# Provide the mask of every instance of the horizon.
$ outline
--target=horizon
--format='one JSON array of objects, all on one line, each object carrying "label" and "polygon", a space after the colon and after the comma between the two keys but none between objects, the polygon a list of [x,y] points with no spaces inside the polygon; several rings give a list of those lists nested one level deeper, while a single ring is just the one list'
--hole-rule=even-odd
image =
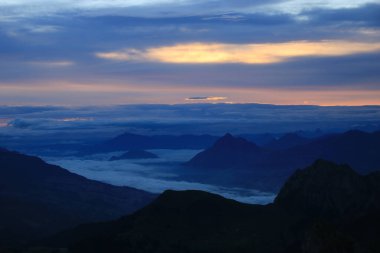
[{"label": "horizon", "polygon": [[142,106],[146,105],[155,106],[153,105],[160,106],[166,106],[189,105],[259,105],[282,106],[293,106],[297,107],[301,106],[308,107],[380,107],[380,104],[311,104],[307,103],[297,104],[280,104],[270,103],[248,102],[190,102],[186,102],[187,99],[185,99],[185,102],[171,103],[132,103],[98,104],[73,104],[75,105],[67,104],[0,104],[0,107],[53,107],[72,108],[95,107],[107,107],[130,106]]}]

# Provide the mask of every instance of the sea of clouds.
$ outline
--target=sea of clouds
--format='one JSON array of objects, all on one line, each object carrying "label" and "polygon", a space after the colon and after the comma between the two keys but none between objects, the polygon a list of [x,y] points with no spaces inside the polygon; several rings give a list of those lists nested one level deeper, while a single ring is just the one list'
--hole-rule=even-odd
[{"label": "sea of clouds", "polygon": [[166,190],[170,189],[175,190],[201,190],[221,195],[227,198],[233,199],[241,202],[255,204],[266,204],[272,202],[276,194],[238,187],[228,187],[197,182],[185,179],[179,176],[179,169],[185,169],[178,165],[188,160],[200,151],[198,150],[149,150],[158,155],[160,159],[141,159],[127,160],[107,161],[111,156],[121,154],[116,152],[105,154],[101,154],[84,157],[45,157],[44,159],[50,163],[58,165],[72,172],[83,176],[87,178],[119,186],[128,186],[148,191],[154,193],[161,193]]}]

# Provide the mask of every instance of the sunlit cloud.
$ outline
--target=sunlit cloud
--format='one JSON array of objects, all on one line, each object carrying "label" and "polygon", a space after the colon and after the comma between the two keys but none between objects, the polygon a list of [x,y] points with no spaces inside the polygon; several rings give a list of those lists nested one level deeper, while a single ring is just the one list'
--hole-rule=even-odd
[{"label": "sunlit cloud", "polygon": [[34,33],[51,33],[58,32],[60,29],[60,27],[51,25],[30,25],[32,26],[27,26],[26,28],[29,32]]},{"label": "sunlit cloud", "polygon": [[76,64],[72,61],[69,61],[63,60],[61,61],[32,61],[26,62],[29,64],[34,66],[43,67],[50,67],[55,68],[64,67],[68,67]]},{"label": "sunlit cloud", "polygon": [[191,97],[184,99],[187,101],[198,101],[202,102],[207,101],[211,101],[213,102],[226,100],[227,98],[228,97],[212,96],[198,96],[196,97]]},{"label": "sunlit cloud", "polygon": [[9,123],[10,120],[11,122],[11,119],[7,118],[0,118],[0,128],[3,127],[7,127]]},{"label": "sunlit cloud", "polygon": [[118,61],[144,61],[168,63],[179,64],[213,64],[230,63],[253,64],[266,64],[282,62],[298,57],[314,57],[341,56],[380,51],[380,43],[355,42],[345,41],[331,41],[296,41],[281,43],[245,44],[201,43],[197,43],[179,44],[171,46],[157,47],[149,48],[145,50],[139,50],[130,48],[118,51],[105,52],[101,52],[94,54],[99,58]]},{"label": "sunlit cloud", "polygon": [[74,117],[70,118],[66,118],[60,119],[57,121],[68,122],[78,122],[85,121],[89,121],[93,120],[93,118],[89,118],[77,117]]}]

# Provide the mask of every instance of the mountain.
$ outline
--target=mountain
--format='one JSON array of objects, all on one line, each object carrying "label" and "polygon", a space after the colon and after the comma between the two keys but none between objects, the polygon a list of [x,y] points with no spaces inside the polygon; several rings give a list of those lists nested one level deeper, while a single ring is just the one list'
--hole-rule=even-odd
[{"label": "mountain", "polygon": [[[50,245],[65,247],[68,243],[72,252],[131,252],[135,253],[154,252],[180,253],[185,252],[246,252],[253,247],[262,248],[267,248],[271,237],[279,236],[284,231],[276,230],[275,224],[286,219],[280,215],[272,215],[274,220],[270,221],[272,211],[264,206],[256,206],[244,204],[202,191],[185,191],[179,192],[169,190],[160,195],[153,203],[132,215],[110,222],[81,225],[75,229],[63,232],[50,239]],[[257,246],[254,238],[259,238]]]},{"label": "mountain", "polygon": [[155,198],[153,194],[127,187],[118,187],[99,182],[93,181],[72,173],[60,167],[48,164],[39,158],[9,151],[0,148],[0,245],[14,244],[18,245],[31,240],[40,238],[77,225],[81,223],[113,219],[134,211],[144,206]]},{"label": "mountain", "polygon": [[134,149],[138,149],[142,150],[147,149],[202,149],[211,146],[219,137],[208,135],[158,135],[148,136],[129,133],[124,133],[100,144],[94,146],[82,152],[87,153],[97,153],[101,152],[122,151]]},{"label": "mountain", "polygon": [[297,170],[287,181],[279,193],[276,199],[276,204],[294,210],[300,210],[305,213],[313,215],[334,217],[351,216],[358,216],[368,213],[372,210],[380,210],[380,171],[374,172],[364,176],[357,173],[347,165],[337,165],[334,163],[323,160],[317,160],[313,165],[303,170]]},{"label": "mountain", "polygon": [[246,252],[269,253],[314,253],[333,252],[346,253],[379,252],[380,248],[378,227],[380,223],[380,176],[379,171],[362,177],[346,165],[339,165],[325,161],[319,160],[304,170],[299,170],[290,177],[280,192],[274,203],[266,206],[244,204],[209,193],[198,191],[166,191],[150,204],[134,214],[109,222],[87,224],[61,233],[50,239],[50,245],[62,247],[69,245],[70,252],[100,252],[130,252],[134,253],[157,252],[179,253],[184,252]]},{"label": "mountain", "polygon": [[131,150],[119,156],[113,156],[108,160],[112,161],[116,160],[135,159],[150,159],[157,158],[159,157],[155,154],[147,151],[141,150]]},{"label": "mountain", "polygon": [[276,140],[277,134],[265,133],[263,134],[243,134],[238,136],[242,138],[243,138],[260,146],[265,146],[272,142]]},{"label": "mountain", "polygon": [[298,160],[302,161],[301,166],[314,160],[319,158],[333,161],[339,163],[347,163],[356,170],[360,172],[365,173],[380,169],[380,131],[369,133],[356,130],[352,130],[341,134],[329,135],[322,137],[304,145],[298,146],[288,150],[285,155],[289,157],[294,157],[295,162]]},{"label": "mountain", "polygon": [[262,154],[262,149],[255,144],[244,139],[239,137],[235,137],[228,133],[227,134],[215,142],[214,145],[198,154],[185,164],[187,166],[217,169],[244,168],[248,168],[252,159]]},{"label": "mountain", "polygon": [[[327,135],[317,139],[313,139],[302,144],[289,148],[274,149],[266,147],[260,147],[241,138],[235,137],[228,134],[219,140],[211,147],[199,153],[186,163],[187,169],[205,174],[198,177],[208,181],[211,176],[209,173],[210,169],[218,169],[218,179],[222,178],[224,184],[236,184],[237,181],[239,187],[243,186],[268,191],[278,191],[281,186],[289,176],[293,173],[296,168],[302,168],[318,159],[324,159],[339,163],[346,163],[360,173],[368,173],[380,169],[380,132],[369,133],[358,131],[349,131],[341,134]],[[295,139],[288,135],[285,139]]]},{"label": "mountain", "polygon": [[265,147],[271,149],[277,149],[275,150],[282,149],[287,149],[298,146],[306,144],[310,142],[312,140],[301,136],[296,133],[287,133],[279,138],[272,141],[266,144]]}]

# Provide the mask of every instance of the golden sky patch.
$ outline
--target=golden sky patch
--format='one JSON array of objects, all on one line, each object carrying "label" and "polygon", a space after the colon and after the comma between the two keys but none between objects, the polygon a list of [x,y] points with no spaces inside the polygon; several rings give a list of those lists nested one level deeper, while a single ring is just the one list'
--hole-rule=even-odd
[{"label": "golden sky patch", "polygon": [[297,41],[282,43],[243,44],[199,43],[178,44],[171,46],[149,48],[144,50],[130,49],[131,48],[118,51],[96,53],[97,57],[104,59],[122,61],[145,61],[178,64],[217,64],[230,63],[253,64],[266,64],[283,62],[296,57],[312,57],[335,56],[340,56],[380,51],[380,43],[353,42],[345,41],[338,41],[318,41],[314,42],[308,41]]}]

